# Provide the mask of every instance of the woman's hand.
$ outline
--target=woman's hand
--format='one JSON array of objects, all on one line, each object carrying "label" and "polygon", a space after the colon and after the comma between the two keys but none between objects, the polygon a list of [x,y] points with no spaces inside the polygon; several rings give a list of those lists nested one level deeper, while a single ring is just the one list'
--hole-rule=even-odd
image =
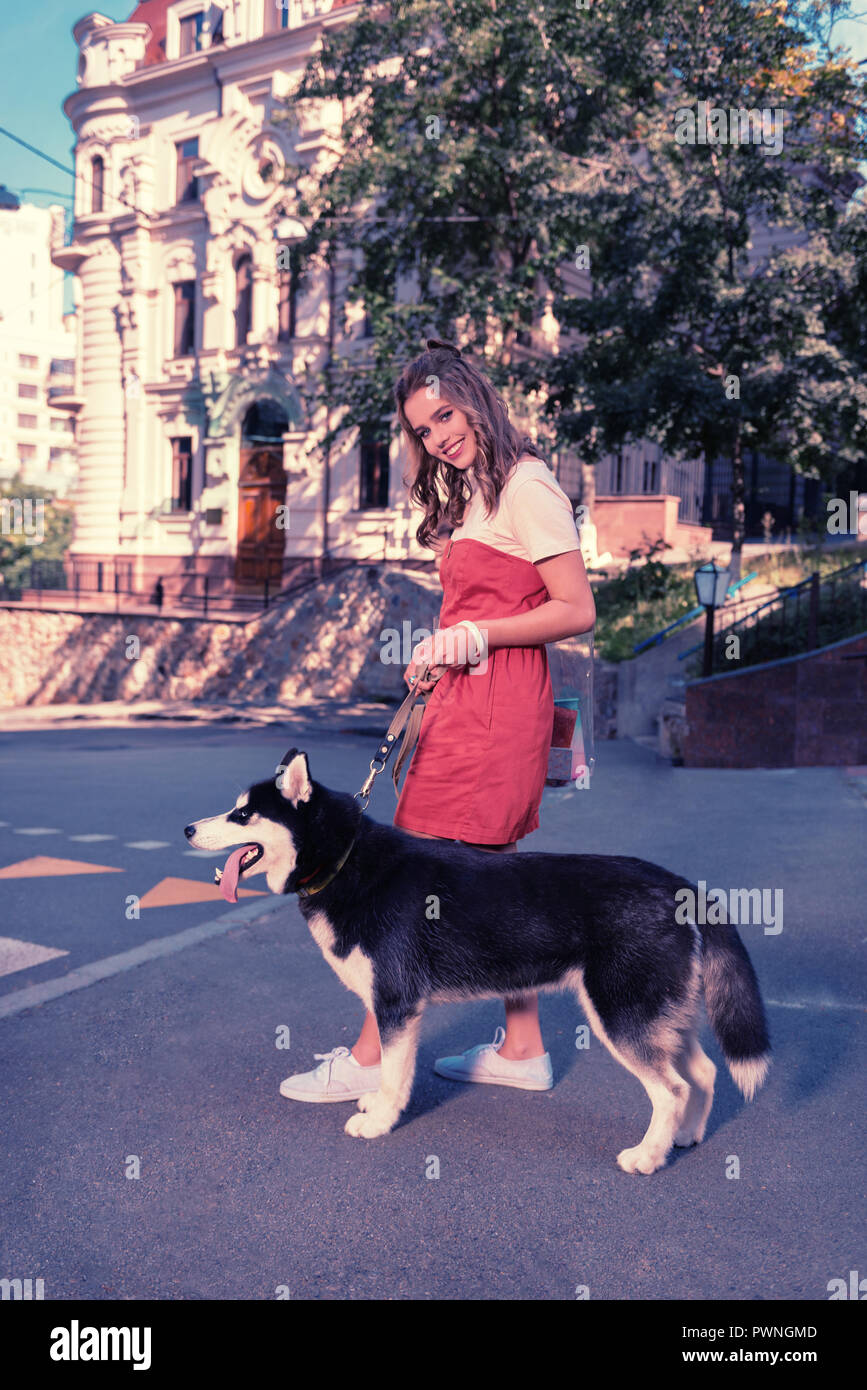
[{"label": "woman's hand", "polygon": [[405,670],[403,679],[410,689],[417,688],[423,691],[430,691],[447,669],[444,665],[429,666],[429,678],[424,681],[419,681],[418,677],[420,673],[429,663],[423,661],[419,663],[411,661]]},{"label": "woman's hand", "polygon": [[438,630],[415,646],[412,652],[411,660],[403,676],[408,685],[414,685],[424,667],[429,667],[431,679],[419,683],[419,689],[429,690],[449,667],[463,666],[470,662],[477,662],[480,655],[473,635],[461,623]]}]

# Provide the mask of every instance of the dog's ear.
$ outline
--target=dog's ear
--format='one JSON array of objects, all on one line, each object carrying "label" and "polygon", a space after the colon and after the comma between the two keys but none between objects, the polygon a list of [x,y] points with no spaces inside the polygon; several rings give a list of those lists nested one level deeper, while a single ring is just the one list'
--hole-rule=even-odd
[{"label": "dog's ear", "polygon": [[313,791],[306,754],[293,748],[285,756],[278,770],[276,785],[282,796],[296,806],[301,802],[309,801]]}]

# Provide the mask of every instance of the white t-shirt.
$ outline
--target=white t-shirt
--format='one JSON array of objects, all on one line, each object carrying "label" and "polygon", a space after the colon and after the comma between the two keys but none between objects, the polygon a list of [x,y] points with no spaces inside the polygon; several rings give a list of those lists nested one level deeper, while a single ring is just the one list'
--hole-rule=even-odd
[{"label": "white t-shirt", "polygon": [[580,550],[580,541],[569,499],[544,461],[526,455],[514,465],[491,514],[486,516],[486,499],[471,471],[469,479],[473,494],[465,509],[463,523],[452,532],[452,540],[475,539],[503,552],[534,563],[566,552]]}]

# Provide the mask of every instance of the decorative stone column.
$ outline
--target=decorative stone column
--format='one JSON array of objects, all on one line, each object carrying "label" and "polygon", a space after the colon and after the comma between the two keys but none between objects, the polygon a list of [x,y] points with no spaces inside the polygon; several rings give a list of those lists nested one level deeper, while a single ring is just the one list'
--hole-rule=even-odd
[{"label": "decorative stone column", "polygon": [[102,239],[82,262],[79,271],[82,293],[82,383],[84,403],[79,420],[77,436],[79,470],[75,496],[75,535],[69,551],[72,557],[111,556],[118,552],[118,529],[124,482],[125,404],[123,388],[121,340],[115,311],[121,296],[120,258],[112,243]]},{"label": "decorative stone column", "polygon": [[125,565],[131,565],[134,587],[141,591],[146,585],[143,557],[147,542],[155,538],[154,521],[149,515],[153,502],[150,492],[152,480],[149,476],[146,436],[147,403],[145,397],[146,362],[144,348],[144,327],[147,304],[145,291],[149,270],[149,239],[144,227],[137,227],[123,238],[122,291],[116,313],[122,346],[122,375],[126,423],[125,430],[126,444],[120,539]]},{"label": "decorative stone column", "polygon": [[317,498],[312,486],[311,462],[305,455],[310,438],[309,431],[295,428],[283,433],[283,460],[287,480],[286,501],[288,512],[285,528],[285,540],[284,557],[296,558],[321,553],[321,539],[310,532],[316,525],[316,512]]}]

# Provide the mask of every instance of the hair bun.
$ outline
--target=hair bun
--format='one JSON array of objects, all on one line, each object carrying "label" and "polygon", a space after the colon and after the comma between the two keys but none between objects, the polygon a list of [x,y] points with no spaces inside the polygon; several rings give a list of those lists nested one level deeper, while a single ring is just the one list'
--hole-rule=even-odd
[{"label": "hair bun", "polygon": [[450,342],[433,338],[429,338],[426,342],[426,347],[429,352],[440,350],[449,352],[458,357],[462,356],[461,351],[456,345]]}]

